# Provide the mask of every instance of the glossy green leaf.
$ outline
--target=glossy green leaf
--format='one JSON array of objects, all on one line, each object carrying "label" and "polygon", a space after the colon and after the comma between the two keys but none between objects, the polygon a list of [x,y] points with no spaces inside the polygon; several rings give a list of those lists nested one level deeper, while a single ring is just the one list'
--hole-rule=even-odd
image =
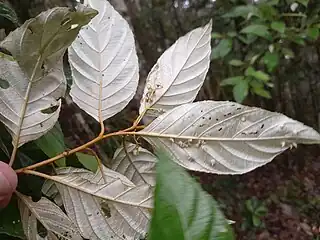
[{"label": "glossy green leaf", "polygon": [[278,66],[279,62],[279,56],[277,52],[268,52],[264,55],[263,60],[264,63],[267,67],[269,72],[271,72]]},{"label": "glossy green leaf", "polygon": [[284,22],[280,21],[275,21],[271,23],[271,28],[276,31],[282,33],[284,33],[285,32],[286,26]]},{"label": "glossy green leaf", "polygon": [[[65,151],[64,136],[59,123],[57,122],[53,128],[46,134],[40,138],[36,140],[35,141],[36,145],[49,157],[54,157],[59,154]],[[66,166],[66,162],[65,158],[61,158],[55,162],[59,167],[64,167]]]},{"label": "glossy green leaf", "polygon": [[78,152],[76,155],[80,163],[86,168],[91,171],[95,173],[97,171],[98,167],[98,162],[95,156]]},{"label": "glossy green leaf", "polygon": [[271,99],[271,95],[269,91],[268,91],[263,88],[254,88],[253,90],[255,94],[256,94],[262,97],[266,98]]},{"label": "glossy green leaf", "polygon": [[233,234],[225,218],[218,208],[217,204],[210,195],[203,191],[200,185],[184,170],[166,156],[161,154],[157,166],[155,197],[155,205],[149,233],[148,240],[162,240],[166,239],[183,240],[204,240],[211,239],[228,240],[234,239]]},{"label": "glossy green leaf", "polygon": [[232,40],[230,39],[222,39],[217,46],[212,49],[211,58],[212,59],[216,59],[225,57],[232,49]]},{"label": "glossy green leaf", "polygon": [[233,95],[236,102],[241,103],[242,103],[245,98],[246,98],[248,94],[249,86],[248,82],[245,78],[244,80],[238,82],[233,88]]},{"label": "glossy green leaf", "polygon": [[227,78],[221,81],[220,86],[233,85],[235,85],[241,81],[245,80],[244,79],[244,76],[237,76],[233,77]]},{"label": "glossy green leaf", "polygon": [[261,224],[262,223],[259,217],[254,215],[252,217],[252,222],[255,227],[259,227]]},{"label": "glossy green leaf", "polygon": [[234,59],[230,61],[229,64],[229,65],[236,66],[236,67],[244,65],[244,62],[240,60]]},{"label": "glossy green leaf", "polygon": [[246,27],[241,30],[241,33],[251,34],[254,35],[268,39],[270,39],[271,36],[267,26],[258,24],[254,24]]}]

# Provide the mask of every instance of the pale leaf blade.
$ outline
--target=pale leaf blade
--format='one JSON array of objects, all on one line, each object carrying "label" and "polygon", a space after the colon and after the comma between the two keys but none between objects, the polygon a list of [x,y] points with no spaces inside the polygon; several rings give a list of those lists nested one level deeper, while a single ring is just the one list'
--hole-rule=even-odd
[{"label": "pale leaf blade", "polygon": [[155,186],[155,169],[157,158],[152,153],[145,149],[141,147],[131,143],[126,143],[126,149],[129,156],[127,156],[124,146],[122,146],[116,150],[112,162],[111,169],[124,175],[136,185],[141,185],[139,184],[147,183],[151,185],[151,186]]},{"label": "pale leaf blade", "polygon": [[[22,194],[17,193],[19,199],[18,203],[21,216],[21,219],[25,235],[29,240],[38,239],[56,239],[55,234],[62,239],[82,240],[82,238],[77,228],[70,220],[60,208],[52,202],[45,198],[41,198],[38,202],[33,202],[31,198]],[[37,219],[44,226],[47,231],[47,237],[43,238],[39,236],[37,228]]]},{"label": "pale leaf blade", "polygon": [[180,38],[168,49],[161,55],[157,62],[151,70],[147,78],[143,96],[140,103],[140,113],[149,108],[157,109],[159,111],[149,111],[150,115],[157,115],[161,112],[169,110],[177,106],[188,103],[193,102],[202,86],[209,68],[210,63],[211,45],[211,40],[212,20],[206,26],[197,28],[191,31],[184,36]]},{"label": "pale leaf blade", "polygon": [[236,103],[224,101],[205,101],[182,105],[162,115],[138,134],[144,136],[150,143],[167,151],[172,159],[182,166],[190,170],[208,172],[222,174],[242,174],[250,171],[267,163],[286,150],[299,144],[320,144],[320,134],[313,129],[297,121],[291,119],[279,113],[271,112],[258,108],[244,106]]},{"label": "pale leaf blade", "polygon": [[[25,22],[22,26],[11,32],[5,40],[1,42],[0,46],[10,52],[13,57],[1,54],[0,59],[0,79],[6,86],[0,89],[0,119],[8,129],[13,139],[13,146],[20,146],[29,141],[37,139],[52,129],[58,118],[61,105],[59,98],[64,96],[66,88],[65,77],[63,71],[62,57],[66,49],[73,41],[81,27],[89,21],[94,13],[91,9],[81,8],[76,12],[71,12],[66,8],[53,8]],[[71,28],[73,23],[77,23],[75,28]]]},{"label": "pale leaf blade", "polygon": [[113,8],[108,1],[102,0],[87,0],[89,6],[99,11],[99,13],[90,23],[87,27],[81,30],[78,37],[69,48],[69,58],[73,79],[70,94],[74,102],[82,109],[98,121],[107,119],[119,112],[129,103],[134,96],[138,85],[139,71],[138,60],[135,47],[134,36],[126,20],[117,12]]},{"label": "pale leaf blade", "polygon": [[68,215],[78,226],[85,238],[94,239],[104,239],[108,238],[119,239],[123,239],[123,235],[128,239],[135,239],[145,235],[148,229],[150,218],[149,210],[153,207],[153,189],[147,184],[136,186],[128,179],[124,176],[107,168],[103,167],[103,176],[99,170],[96,174],[84,169],[62,168],[57,170],[59,175],[49,178],[55,182],[62,197],[63,202]]}]

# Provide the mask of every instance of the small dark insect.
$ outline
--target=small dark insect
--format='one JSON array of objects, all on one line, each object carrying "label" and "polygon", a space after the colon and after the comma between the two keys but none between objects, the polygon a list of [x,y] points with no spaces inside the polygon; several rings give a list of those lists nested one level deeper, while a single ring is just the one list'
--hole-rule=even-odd
[{"label": "small dark insect", "polygon": [[262,124],[261,127],[261,129],[264,128],[264,124]]},{"label": "small dark insect", "polygon": [[217,131],[221,131],[223,129],[221,128]]}]

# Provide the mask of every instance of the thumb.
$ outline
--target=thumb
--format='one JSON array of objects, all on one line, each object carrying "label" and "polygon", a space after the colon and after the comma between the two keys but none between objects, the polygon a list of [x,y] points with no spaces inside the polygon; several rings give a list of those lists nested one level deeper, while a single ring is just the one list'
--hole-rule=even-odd
[{"label": "thumb", "polygon": [[7,164],[1,161],[0,162],[0,208],[3,208],[7,206],[7,205],[10,201],[12,194],[15,190],[17,186],[18,180],[17,176],[14,170]]}]

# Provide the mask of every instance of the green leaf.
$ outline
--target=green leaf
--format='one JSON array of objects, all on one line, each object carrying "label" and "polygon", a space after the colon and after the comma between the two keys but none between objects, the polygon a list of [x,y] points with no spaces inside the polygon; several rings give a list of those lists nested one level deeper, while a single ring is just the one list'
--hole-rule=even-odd
[{"label": "green leaf", "polygon": [[319,29],[317,28],[308,28],[307,31],[307,36],[313,40],[317,40],[319,37]]},{"label": "green leaf", "polygon": [[269,30],[268,32],[268,27],[264,25],[258,24],[252,24],[254,25],[250,25],[242,29],[241,32],[242,33],[250,34],[265,38],[269,40],[271,37]]},{"label": "green leaf", "polygon": [[240,60],[234,59],[230,61],[229,64],[229,65],[236,66],[240,66],[244,65],[244,62]]},{"label": "green leaf", "polygon": [[95,156],[78,152],[76,155],[80,163],[86,168],[91,171],[95,173],[97,171],[98,167],[98,163],[96,158],[95,157]]},{"label": "green leaf", "polygon": [[19,25],[19,20],[17,15],[13,8],[11,8],[8,4],[4,2],[0,2],[0,19],[3,18],[7,19],[10,22],[16,27],[20,26]]},{"label": "green leaf", "polygon": [[300,3],[306,7],[308,6],[309,0],[296,0],[296,2]]},{"label": "green leaf", "polygon": [[163,240],[167,239],[182,240],[198,240],[211,239],[228,240],[234,239],[233,234],[225,218],[218,208],[217,204],[210,195],[203,191],[200,185],[183,169],[163,154],[158,155],[159,160],[157,166],[155,196],[155,206],[148,236],[148,240]]},{"label": "green leaf", "polygon": [[243,80],[238,82],[233,88],[233,95],[236,102],[241,103],[242,103],[245,98],[247,97],[248,93],[249,85],[247,80],[245,79]]},{"label": "green leaf", "polygon": [[[64,136],[59,123],[57,122],[54,127],[53,129],[52,129],[46,134],[40,138],[36,140],[35,141],[36,145],[49,157],[51,158],[65,151]],[[59,167],[64,167],[66,166],[66,162],[65,158],[61,158],[55,162]]]},{"label": "green leaf", "polygon": [[253,88],[254,93],[260,96],[265,98],[270,99],[272,98],[270,92],[266,90],[263,88]]},{"label": "green leaf", "polygon": [[223,38],[223,35],[219,33],[215,32],[214,31],[211,35],[212,38],[217,39]]},{"label": "green leaf", "polygon": [[281,50],[283,54],[286,59],[293,58],[295,57],[295,55],[293,51],[291,49],[287,48],[281,48]]},{"label": "green leaf", "polygon": [[244,5],[235,7],[232,9],[227,13],[222,16],[225,18],[231,18],[240,17],[247,18],[249,14],[256,15],[258,14],[258,10],[255,6],[251,5],[247,4],[249,5]]},{"label": "green leaf", "polygon": [[225,57],[232,49],[232,40],[230,39],[222,39],[217,46],[213,48],[211,56],[211,59],[216,59]]},{"label": "green leaf", "polygon": [[257,71],[252,67],[251,66],[246,69],[245,74],[247,76],[251,76],[259,80],[266,82],[270,80],[270,76],[264,72],[259,70],[260,71]]},{"label": "green leaf", "polygon": [[271,72],[278,66],[279,62],[279,56],[277,52],[272,52],[274,53],[268,52],[267,51],[263,58],[263,61],[264,63],[267,67],[269,72]]},{"label": "green leaf", "polygon": [[284,33],[285,32],[286,26],[284,22],[280,21],[275,21],[271,23],[271,28],[276,31],[282,33]]},{"label": "green leaf", "polygon": [[244,76],[237,76],[233,77],[227,78],[221,81],[220,86],[233,85],[235,85],[241,81],[245,80],[244,79]]},{"label": "green leaf", "polygon": [[253,214],[252,219],[253,225],[256,227],[260,227],[262,223],[259,217],[254,215]]},{"label": "green leaf", "polygon": [[14,195],[9,204],[6,208],[0,210],[0,234],[4,234],[8,235],[12,237],[16,237],[18,238],[25,239],[25,236],[23,231],[21,222],[19,209],[17,205],[16,197]]}]

